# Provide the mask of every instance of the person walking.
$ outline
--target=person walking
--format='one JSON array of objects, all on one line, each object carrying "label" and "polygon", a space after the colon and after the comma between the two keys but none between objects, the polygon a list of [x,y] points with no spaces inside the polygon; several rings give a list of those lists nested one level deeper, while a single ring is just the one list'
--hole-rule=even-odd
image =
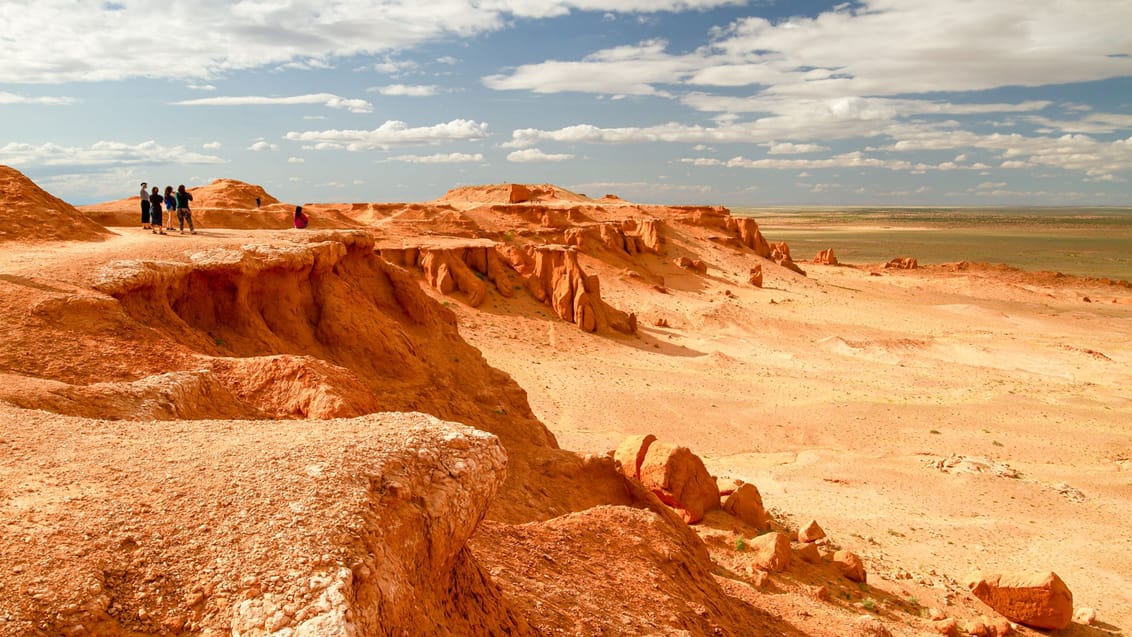
[{"label": "person walking", "polygon": [[149,193],[147,187],[148,185],[145,181],[140,184],[141,188],[140,192],[141,214],[142,229],[150,229],[150,208]]},{"label": "person walking", "polygon": [[162,211],[163,197],[159,192],[158,187],[153,187],[152,192],[149,197],[150,205],[151,231],[155,234],[166,234],[163,226]]},{"label": "person walking", "polygon": [[183,184],[178,186],[176,194],[176,198],[178,217],[180,228],[180,233],[183,234],[186,219],[189,224],[191,234],[196,234],[191,214],[189,203],[193,198],[191,193],[187,192]]},{"label": "person walking", "polygon": [[166,217],[167,229],[171,232],[174,228],[173,224],[177,205],[172,186],[166,186],[164,193],[165,215]]}]

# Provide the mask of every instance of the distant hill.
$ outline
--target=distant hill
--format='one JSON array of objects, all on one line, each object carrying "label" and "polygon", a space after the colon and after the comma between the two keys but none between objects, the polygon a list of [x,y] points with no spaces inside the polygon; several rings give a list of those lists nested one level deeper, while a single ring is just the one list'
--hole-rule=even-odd
[{"label": "distant hill", "polygon": [[8,166],[0,165],[0,241],[40,241],[63,240],[98,241],[110,236],[110,231],[86,217],[73,206],[49,194],[20,172]]}]

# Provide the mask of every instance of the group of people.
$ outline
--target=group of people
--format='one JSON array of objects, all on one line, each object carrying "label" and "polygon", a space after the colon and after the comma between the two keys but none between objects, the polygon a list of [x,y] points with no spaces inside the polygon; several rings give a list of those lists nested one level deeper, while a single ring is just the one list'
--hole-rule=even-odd
[{"label": "group of people", "polygon": [[[173,231],[173,214],[176,213],[182,235],[187,221],[191,234],[196,234],[194,226],[189,202],[193,201],[193,197],[182,184],[174,191],[172,186],[166,186],[163,196],[155,186],[150,191],[147,182],[142,182],[140,191],[141,221],[143,229],[149,229],[155,234],[166,234]],[[302,206],[296,206],[293,218],[294,228],[306,228],[310,220],[309,216],[303,212]],[[261,199],[257,197],[256,202],[258,209]]]},{"label": "group of people", "polygon": [[141,221],[143,229],[149,229],[155,234],[166,234],[166,230],[173,231],[173,214],[176,213],[182,235],[187,221],[191,234],[196,234],[193,222],[189,203],[193,198],[183,185],[178,186],[175,192],[171,186],[166,186],[163,196],[156,186],[150,191],[146,182],[142,182],[140,191]]}]

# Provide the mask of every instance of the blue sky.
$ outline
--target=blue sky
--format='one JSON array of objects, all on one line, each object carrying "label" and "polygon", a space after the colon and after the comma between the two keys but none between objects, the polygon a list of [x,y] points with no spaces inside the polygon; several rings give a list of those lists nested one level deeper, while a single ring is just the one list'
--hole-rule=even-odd
[{"label": "blue sky", "polygon": [[1132,205],[1132,3],[1109,0],[879,0],[845,3],[723,0],[126,0],[4,0],[0,8],[0,163],[15,167],[58,196],[78,205],[134,195],[138,182],[199,185],[224,176],[251,182],[290,202],[415,201],[431,199],[460,184],[548,181],[595,197],[609,193],[644,202],[743,205]]}]

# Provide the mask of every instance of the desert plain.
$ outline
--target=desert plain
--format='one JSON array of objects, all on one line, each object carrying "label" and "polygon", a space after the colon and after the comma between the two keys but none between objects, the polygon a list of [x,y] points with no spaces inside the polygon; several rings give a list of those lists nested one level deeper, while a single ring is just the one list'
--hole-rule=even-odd
[{"label": "desert plain", "polygon": [[[612,196],[590,197],[547,185],[462,187],[431,203],[308,204],[312,228],[289,229],[291,208],[256,186],[228,180],[195,189],[197,234],[154,235],[137,224],[137,198],[76,209],[42,191],[16,171],[0,167],[0,308],[0,635],[345,635],[412,634],[651,635],[987,635],[1002,616],[972,595],[966,584],[971,572],[1055,571],[1072,592],[1076,619],[1057,635],[1122,635],[1132,622],[1132,298],[1129,283],[963,262],[933,265],[814,262],[718,207],[639,205]],[[755,484],[775,530],[792,538],[813,519],[825,530],[820,559],[772,571],[754,566],[751,545],[768,530],[714,508],[693,523],[630,476],[612,453],[627,440],[646,435],[696,454],[719,485]],[[837,548],[860,556],[868,580],[849,581],[827,559]],[[1013,634],[1043,634],[1014,621]]]}]

